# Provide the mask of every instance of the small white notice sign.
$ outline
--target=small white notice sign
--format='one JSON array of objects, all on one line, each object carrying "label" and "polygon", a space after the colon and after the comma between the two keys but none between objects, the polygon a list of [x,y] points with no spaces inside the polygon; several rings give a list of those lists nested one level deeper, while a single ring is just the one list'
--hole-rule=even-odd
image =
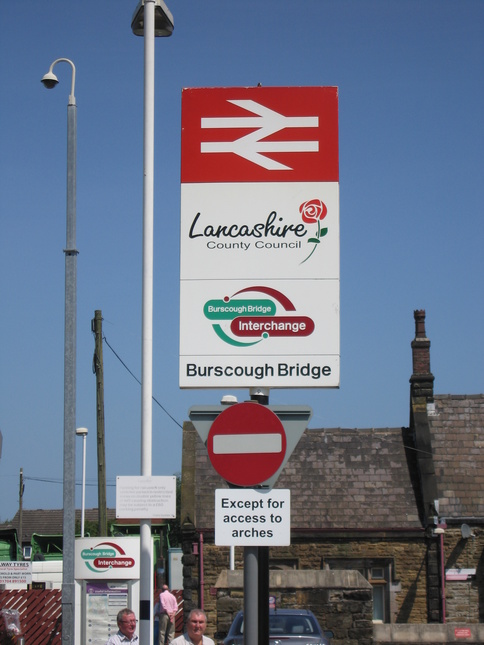
[{"label": "small white notice sign", "polygon": [[116,482],[116,518],[133,519],[171,519],[176,517],[176,476],[118,476]]},{"label": "small white notice sign", "polygon": [[220,546],[290,546],[290,489],[260,489],[246,488],[244,489],[216,489],[215,494],[215,545]]},{"label": "small white notice sign", "polygon": [[32,580],[32,563],[29,561],[2,561],[0,564],[0,584],[11,585],[24,585],[31,584]]}]

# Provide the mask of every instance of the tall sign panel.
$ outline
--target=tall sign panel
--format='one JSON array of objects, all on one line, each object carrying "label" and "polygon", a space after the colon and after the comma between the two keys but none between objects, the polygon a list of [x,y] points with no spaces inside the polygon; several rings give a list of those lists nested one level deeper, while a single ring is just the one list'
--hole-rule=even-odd
[{"label": "tall sign panel", "polygon": [[255,87],[251,88],[206,88],[184,89],[182,101],[180,349],[180,388],[339,387],[339,234],[338,93],[335,87]]}]

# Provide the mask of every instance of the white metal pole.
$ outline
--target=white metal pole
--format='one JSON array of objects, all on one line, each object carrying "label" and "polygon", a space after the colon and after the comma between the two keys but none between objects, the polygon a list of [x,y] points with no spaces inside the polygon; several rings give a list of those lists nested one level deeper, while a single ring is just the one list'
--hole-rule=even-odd
[{"label": "white metal pole", "polygon": [[86,477],[86,448],[87,432],[83,436],[83,462],[82,469],[83,467],[82,478],[82,490],[81,513],[81,537],[84,537],[85,533],[85,499]]},{"label": "white metal pole", "polygon": [[[152,476],[152,384],[153,324],[153,236],[154,184],[154,92],[155,8],[154,0],[145,0],[144,11],[144,126],[143,130],[144,146],[143,166],[144,170],[143,187],[143,252],[142,293],[142,352],[141,423],[141,476]],[[149,645],[152,640],[151,615],[152,598],[151,553],[151,520],[143,519],[140,523],[140,596],[139,627],[140,645]]]}]

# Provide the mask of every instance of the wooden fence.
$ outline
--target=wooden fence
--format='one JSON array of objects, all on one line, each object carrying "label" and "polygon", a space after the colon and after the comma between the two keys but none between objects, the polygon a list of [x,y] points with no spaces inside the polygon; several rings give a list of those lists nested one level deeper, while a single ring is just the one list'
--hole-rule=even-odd
[{"label": "wooden fence", "polygon": [[184,609],[183,594],[183,590],[172,590],[172,592],[175,596],[177,600],[178,604],[178,610],[176,615],[175,624],[175,635],[177,636],[183,633],[184,627]]},{"label": "wooden fence", "polygon": [[[0,594],[0,609],[18,610],[19,614],[21,633],[27,645],[61,645],[61,617],[62,611],[60,590],[2,590]],[[4,632],[0,637],[0,641],[2,645],[14,642]]]},{"label": "wooden fence", "polygon": [[[2,590],[0,594],[0,609],[18,610],[22,635],[26,645],[61,645],[62,609],[61,599],[62,595],[61,590]],[[183,633],[183,591],[173,591],[179,604],[176,620],[176,635]],[[0,645],[10,645],[16,642],[0,631]]]}]

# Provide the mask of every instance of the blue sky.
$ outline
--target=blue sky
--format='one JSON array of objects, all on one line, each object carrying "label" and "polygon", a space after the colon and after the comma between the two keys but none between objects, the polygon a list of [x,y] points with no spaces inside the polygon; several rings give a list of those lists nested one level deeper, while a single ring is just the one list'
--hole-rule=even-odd
[{"label": "blue sky", "polygon": [[[154,356],[153,394],[177,422],[153,404],[153,475],[172,475],[181,469],[181,427],[190,405],[218,402],[224,391],[178,389],[180,154],[181,91],[183,87],[328,85],[339,87],[340,133],[341,302],[341,387],[337,390],[273,390],[272,402],[313,406],[312,427],[391,427],[407,425],[414,309],[426,309],[436,393],[483,393],[483,279],[484,127],[484,3],[480,0],[245,0],[170,0],[176,30],[171,38],[156,40]],[[47,92],[39,81],[55,58],[67,57],[75,62],[78,130],[77,185],[78,311],[77,426],[88,426],[86,505],[97,506],[95,377],[92,372],[94,341],[90,327],[95,310],[102,310],[105,339],[138,378],[141,364],[141,299],[143,40],[129,30],[136,1],[51,0],[47,3],[0,3],[2,72],[0,171],[0,344],[0,429],[4,438],[0,466],[0,520],[10,519],[18,508],[19,470],[23,468],[25,481],[24,508],[61,508],[62,494],[66,109],[71,77],[68,65],[55,66],[60,85]],[[109,506],[114,506],[116,475],[140,475],[140,387],[108,346],[104,344],[106,451]],[[81,442],[77,442],[77,481],[81,479]],[[244,401],[248,391],[231,391]],[[81,486],[75,490],[80,507]]]}]

